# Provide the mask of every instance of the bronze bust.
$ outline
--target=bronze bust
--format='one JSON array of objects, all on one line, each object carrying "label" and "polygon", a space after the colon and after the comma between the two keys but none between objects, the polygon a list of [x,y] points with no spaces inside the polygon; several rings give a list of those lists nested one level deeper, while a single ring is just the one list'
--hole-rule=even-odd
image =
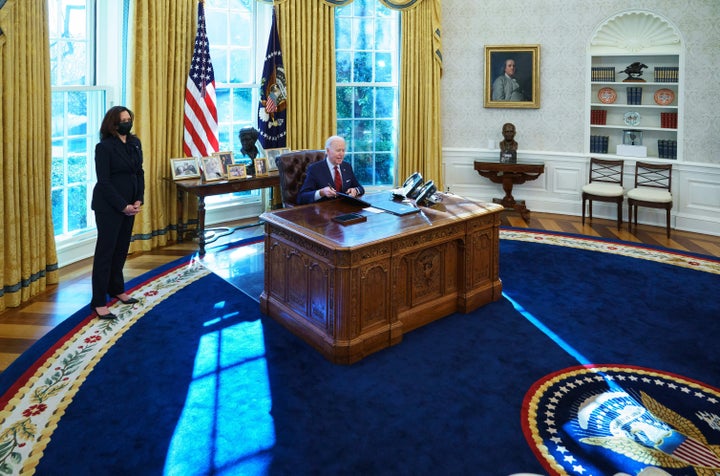
[{"label": "bronze bust", "polygon": [[503,124],[502,132],[504,140],[500,142],[500,163],[517,163],[517,152],[518,144],[514,139],[516,132],[515,124],[509,123]]}]

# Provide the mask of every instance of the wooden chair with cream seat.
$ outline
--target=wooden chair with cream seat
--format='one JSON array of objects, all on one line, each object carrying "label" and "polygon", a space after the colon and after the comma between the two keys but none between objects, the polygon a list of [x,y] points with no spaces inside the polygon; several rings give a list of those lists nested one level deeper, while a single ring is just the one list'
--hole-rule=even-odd
[{"label": "wooden chair with cream seat", "polygon": [[628,217],[629,229],[631,229],[633,222],[637,230],[637,221],[638,207],[660,208],[666,210],[666,229],[667,237],[670,238],[670,231],[671,211],[673,204],[671,189],[672,164],[656,164],[640,162],[636,162],[635,171],[635,187],[627,192],[629,213]]},{"label": "wooden chair with cream seat", "polygon": [[622,221],[622,204],[625,192],[623,186],[624,160],[609,160],[594,158],[590,158],[589,182],[582,187],[582,223],[584,226],[585,220],[586,201],[588,204],[588,215],[590,220],[592,220],[592,207],[593,201],[611,202],[617,204],[617,225],[619,231]]},{"label": "wooden chair with cream seat", "polygon": [[317,150],[314,149],[310,150],[300,150],[284,153],[275,158],[279,174],[281,195],[284,208],[292,207],[297,205],[296,199],[299,191],[305,179],[306,174],[306,170],[309,164],[325,158],[325,149]]}]

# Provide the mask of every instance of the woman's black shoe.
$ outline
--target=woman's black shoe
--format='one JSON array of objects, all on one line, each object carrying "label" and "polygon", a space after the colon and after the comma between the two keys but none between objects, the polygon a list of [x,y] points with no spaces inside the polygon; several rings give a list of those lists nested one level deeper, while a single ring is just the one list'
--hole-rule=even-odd
[{"label": "woman's black shoe", "polygon": [[97,310],[97,308],[93,308],[93,311],[96,316],[101,319],[116,319],[118,315],[116,315],[111,312],[106,313],[108,314],[100,314]]},{"label": "woman's black shoe", "polygon": [[136,298],[133,298],[131,297],[126,300],[124,300],[118,296],[114,296],[123,304],[127,304],[125,305],[134,304],[135,304],[139,302]]}]

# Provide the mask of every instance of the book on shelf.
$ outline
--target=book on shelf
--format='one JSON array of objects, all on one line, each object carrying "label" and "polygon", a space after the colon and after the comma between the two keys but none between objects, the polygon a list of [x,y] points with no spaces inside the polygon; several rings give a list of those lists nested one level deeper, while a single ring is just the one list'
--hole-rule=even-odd
[{"label": "book on shelf", "polygon": [[606,110],[594,109],[591,112],[591,124],[598,125],[606,125],[607,112]]},{"label": "book on shelf", "polygon": [[626,100],[628,105],[638,105],[642,104],[642,87],[626,87]]},{"label": "book on shelf", "polygon": [[595,66],[591,68],[591,81],[596,82],[614,82],[616,79],[615,67],[601,66]]},{"label": "book on shelf", "polygon": [[678,82],[679,78],[679,67],[675,66],[659,66],[654,68],[654,82]]},{"label": "book on shelf", "polygon": [[658,154],[659,158],[672,159],[677,159],[677,141],[672,140],[658,139]]},{"label": "book on shelf", "polygon": [[678,114],[675,112],[661,112],[660,115],[660,122],[661,128],[667,128],[676,129],[678,125]]},{"label": "book on shelf", "polygon": [[609,136],[604,136],[590,135],[590,153],[600,153],[607,154],[608,150],[609,142]]}]

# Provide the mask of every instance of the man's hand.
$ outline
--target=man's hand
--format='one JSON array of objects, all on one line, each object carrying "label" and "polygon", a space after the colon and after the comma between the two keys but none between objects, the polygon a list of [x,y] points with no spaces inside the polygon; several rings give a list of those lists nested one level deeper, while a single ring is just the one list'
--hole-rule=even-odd
[{"label": "man's hand", "polygon": [[322,197],[333,198],[337,196],[337,194],[334,188],[329,186],[327,186],[319,190],[321,198]]}]

